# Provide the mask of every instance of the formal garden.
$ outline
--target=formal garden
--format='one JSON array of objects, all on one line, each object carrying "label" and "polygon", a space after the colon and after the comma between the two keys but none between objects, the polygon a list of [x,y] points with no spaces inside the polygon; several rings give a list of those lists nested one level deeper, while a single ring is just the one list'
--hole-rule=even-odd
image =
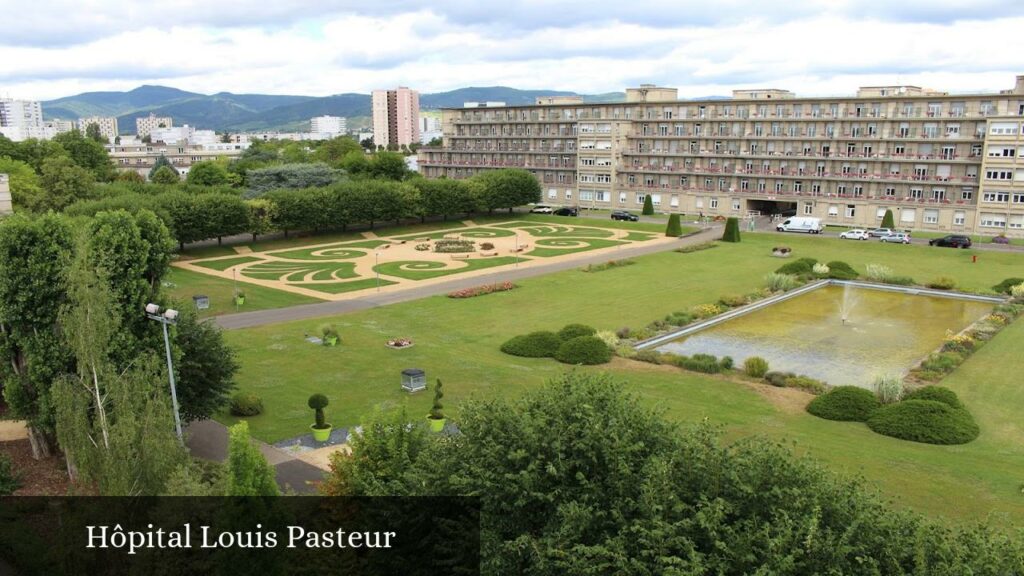
[{"label": "formal garden", "polygon": [[[720,312],[765,292],[766,277],[800,258],[846,263],[862,277],[882,267],[921,286],[941,277],[953,280],[958,290],[995,296],[994,286],[1021,273],[1021,256],[1014,253],[976,253],[909,246],[895,252],[885,245],[852,243],[818,238],[786,237],[793,258],[786,260],[771,256],[779,237],[767,234],[745,234],[741,243],[720,243],[594,265],[516,282],[506,288],[438,296],[330,318],[341,338],[337,347],[312,346],[302,338],[323,322],[301,321],[226,332],[227,340],[237,349],[242,366],[238,380],[241,390],[260,396],[265,411],[248,419],[254,435],[268,442],[294,436],[310,425],[305,400],[313,392],[330,396],[334,426],[356,426],[380,406],[405,406],[410,414],[427,414],[432,404],[430,394],[403,392],[400,373],[409,367],[424,371],[427,381],[444,380],[447,416],[458,421],[459,405],[473,397],[515,398],[568,370],[607,373],[622,381],[646,403],[678,422],[707,421],[722,428],[727,440],[756,435],[793,442],[797,454],[808,454],[847,474],[866,476],[900,505],[952,520],[981,519],[993,512],[1004,514],[997,523],[1024,521],[1024,429],[1017,416],[1024,394],[1017,384],[1013,358],[1024,343],[1023,323],[1006,321],[970,354],[960,355],[956,367],[926,381],[909,375],[907,391],[928,383],[952,392],[873,405],[855,420],[817,417],[806,409],[813,399],[825,397],[827,383],[753,362],[711,361],[696,354],[661,362],[620,353],[592,356],[639,336],[654,336],[658,328],[691,322],[712,304]],[[947,447],[899,431],[902,422],[940,417],[960,422]],[[511,222],[486,228],[518,231],[536,247],[539,239],[608,240],[601,231],[569,236],[562,228]],[[384,344],[400,336],[416,343],[407,349],[392,349]],[[947,506],[954,496],[960,505]]]},{"label": "formal garden", "polygon": [[608,251],[642,243],[671,242],[673,238],[652,232],[620,227],[605,227],[603,222],[591,220],[584,225],[512,220],[489,222],[478,225],[471,221],[462,222],[461,227],[407,234],[399,227],[388,233],[363,232],[360,240],[322,243],[315,239],[283,249],[254,250],[249,246],[229,254],[209,257],[202,253],[176,261],[174,269],[217,277],[233,283],[235,293],[244,292],[250,285],[325,300],[339,299],[368,290],[393,290],[418,285],[424,281],[456,275],[464,276],[500,267],[524,267],[558,259],[569,259],[600,250]]}]

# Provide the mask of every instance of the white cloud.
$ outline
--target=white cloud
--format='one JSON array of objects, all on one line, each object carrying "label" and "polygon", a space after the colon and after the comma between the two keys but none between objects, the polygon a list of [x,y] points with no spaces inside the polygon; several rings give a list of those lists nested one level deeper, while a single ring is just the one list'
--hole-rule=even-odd
[{"label": "white cloud", "polygon": [[[137,10],[131,2],[105,2],[90,11],[60,0],[33,15],[23,30],[42,27],[52,35],[68,24],[111,32],[69,47],[45,42],[0,46],[0,94],[45,100],[90,90],[126,90],[142,84],[162,84],[203,93],[223,91],[323,95],[401,85],[432,92],[467,86],[505,85],[520,88],[550,88],[590,93],[616,91],[643,81],[678,87],[684,96],[726,95],[734,88],[754,86],[788,88],[803,94],[850,93],[859,85],[902,82],[958,91],[1009,88],[1014,73],[1024,73],[1024,17],[976,8],[969,13],[992,15],[988,20],[949,20],[963,11],[960,3],[943,0],[888,5],[879,0],[831,2],[824,0],[779,9],[788,19],[769,13],[762,4],[730,0],[709,12],[706,3],[683,8],[667,0],[641,0],[628,4],[645,18],[606,19],[607,14],[622,14],[617,5],[606,8],[592,2],[523,0],[490,5],[490,14],[464,0],[382,16],[372,12],[406,5],[392,0],[355,13],[342,1],[321,2],[314,13],[299,8],[298,0],[265,3],[268,13],[241,9],[242,0],[228,0],[213,4],[186,1],[154,3],[155,9]],[[68,10],[68,18],[41,24],[52,5]],[[695,16],[691,24],[679,16],[689,9]],[[1000,38],[997,50],[984,38]],[[500,19],[514,8],[519,10],[514,18]],[[736,19],[747,10],[756,17]],[[147,23],[127,28],[125,22]],[[1000,1],[982,2],[998,8]],[[665,18],[655,22],[659,10]]]}]

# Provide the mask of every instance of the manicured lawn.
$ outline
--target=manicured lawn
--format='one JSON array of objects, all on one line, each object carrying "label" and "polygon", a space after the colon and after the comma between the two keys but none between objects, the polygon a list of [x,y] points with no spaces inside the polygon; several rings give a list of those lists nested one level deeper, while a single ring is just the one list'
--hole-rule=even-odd
[{"label": "manicured lawn", "polygon": [[289,250],[268,253],[274,256],[287,259],[308,260],[339,259],[356,258],[366,255],[366,251],[358,248],[372,249],[389,242],[382,240],[367,240],[360,242],[355,242],[312,248]]},{"label": "manicured lawn", "polygon": [[631,241],[646,241],[652,239],[657,235],[640,232],[629,232],[624,238],[624,240]]},{"label": "manicured lawn", "polygon": [[303,288],[329,294],[336,294],[373,288],[379,286],[386,286],[398,283],[385,279],[365,278],[358,280],[334,283],[315,283],[303,285]]},{"label": "manicured lawn", "polygon": [[548,238],[540,238],[535,241],[536,248],[526,254],[530,256],[545,257],[558,256],[571,253],[580,252],[627,244],[628,243],[613,240],[599,239],[570,239]]},{"label": "manicured lawn", "polygon": [[448,230],[423,234],[406,235],[393,237],[397,240],[404,240],[408,241],[420,238],[427,238],[431,240],[441,239],[450,234],[457,234],[465,238],[482,239],[500,237],[509,237],[514,235],[514,232],[492,228],[463,228],[456,230]]},{"label": "manicured lawn", "polygon": [[205,268],[221,271],[227,270],[229,268],[236,265],[261,260],[260,258],[251,256],[238,256],[238,257],[207,261],[198,263],[195,265]]},{"label": "manicured lawn", "polygon": [[474,259],[467,259],[462,261],[466,266],[457,265],[452,268],[446,268],[447,263],[435,261],[402,261],[388,262],[377,265],[373,268],[381,274],[413,280],[421,280],[509,264],[513,264],[518,260],[514,257],[496,257],[498,258]]},{"label": "manicured lawn", "polygon": [[248,267],[241,272],[245,276],[252,278],[270,280],[279,280],[292,283],[302,283],[311,280],[326,280],[354,278],[359,276],[354,270],[356,264],[349,262],[304,262],[272,261],[268,260]]},{"label": "manicured lawn", "polygon": [[236,309],[233,299],[235,284],[230,280],[172,267],[164,280],[173,285],[165,288],[172,298],[179,302],[179,306],[193,306],[192,296],[197,295],[207,295],[210,300],[210,309],[199,311],[200,317],[207,317],[230,313],[285,307],[323,301],[318,299],[241,282],[236,286],[244,290],[246,297],[244,305]]},{"label": "manicured lawn", "polygon": [[[250,420],[254,436],[270,442],[306,433],[313,417],[305,402],[316,391],[329,395],[328,420],[338,427],[355,425],[381,404],[405,404],[413,416],[427,413],[431,398],[429,392],[409,396],[400,390],[400,370],[412,367],[425,369],[429,383],[440,377],[445,384],[447,413],[457,417],[459,404],[470,396],[518,395],[568,368],[552,360],[516,358],[499,352],[500,343],[512,336],[535,330],[555,330],[570,322],[583,322],[602,330],[641,326],[668,313],[759,287],[763,276],[787,261],[770,256],[771,247],[780,243],[777,234],[744,234],[742,243],[686,254],[668,252],[637,258],[634,265],[591,274],[573,270],[520,281],[520,289],[467,299],[451,299],[440,296],[339,316],[226,332],[227,339],[238,351],[243,367],[238,378],[241,389],[262,395],[267,412]],[[980,519],[995,511],[1007,514],[995,522],[1024,524],[1024,498],[1019,491],[1024,480],[1024,388],[1019,385],[1019,351],[1024,345],[1024,320],[1003,332],[961,367],[946,383],[958,391],[982,425],[982,438],[964,446],[942,447],[904,442],[874,434],[863,425],[824,421],[802,412],[800,402],[780,403],[744,384],[627,361],[583,370],[609,371],[652,405],[684,424],[707,418],[732,439],[755,434],[792,442],[796,452],[809,454],[848,474],[861,474],[893,498],[894,504],[957,520]],[[1024,255],[985,252],[974,265],[968,251],[844,242],[825,237],[786,237],[796,256],[846,261],[861,271],[866,263],[880,263],[921,280],[950,275],[966,288],[984,289],[1022,270]],[[328,320],[339,327],[341,346],[329,349],[305,343],[302,336]],[[414,339],[414,348],[391,350],[383,343],[398,336]]]}]

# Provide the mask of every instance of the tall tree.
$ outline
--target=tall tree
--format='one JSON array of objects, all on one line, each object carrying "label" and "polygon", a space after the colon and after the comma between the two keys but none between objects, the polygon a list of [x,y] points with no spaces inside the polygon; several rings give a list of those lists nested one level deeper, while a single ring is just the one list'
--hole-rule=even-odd
[{"label": "tall tree", "polygon": [[92,172],[94,178],[98,181],[110,181],[115,177],[116,171],[107,151],[103,144],[83,136],[77,129],[54,136],[52,140],[66,150],[68,154],[74,163]]},{"label": "tall tree", "polygon": [[190,184],[205,186],[216,186],[229,184],[231,180],[228,171],[221,163],[211,160],[196,163],[191,166],[186,178],[186,182]]},{"label": "tall tree", "polygon": [[28,163],[5,156],[0,156],[0,173],[9,175],[9,186],[13,205],[16,210],[27,209],[42,202],[41,197],[43,193],[38,176]]},{"label": "tall tree", "polygon": [[174,341],[181,358],[175,363],[181,416],[184,421],[193,421],[211,417],[226,405],[235,386],[234,376],[240,366],[235,357],[234,351],[227,345],[219,328],[213,323],[199,321],[194,310],[188,306],[181,306]]},{"label": "tall tree", "polygon": [[50,210],[60,211],[77,201],[91,199],[95,197],[94,187],[95,183],[93,175],[90,171],[72,162],[68,157],[58,156],[46,159],[43,163],[40,182],[44,192],[42,196],[37,196],[37,202],[27,207],[31,210],[38,212]]},{"label": "tall tree", "polygon": [[280,493],[275,480],[275,470],[268,463],[257,447],[252,444],[247,422],[242,421],[229,428],[229,436],[227,470],[227,496],[276,496]]},{"label": "tall tree", "polygon": [[169,165],[161,166],[151,173],[150,179],[154,184],[169,185],[180,183],[180,175],[178,171]]},{"label": "tall tree", "polygon": [[174,433],[173,418],[162,382],[161,364],[156,357],[147,355],[134,359],[126,370],[118,369],[111,358],[120,326],[119,311],[104,268],[94,266],[89,240],[82,238],[69,274],[68,304],[62,312],[61,323],[76,361],[77,371],[57,380],[54,391],[57,436],[68,460],[70,472],[77,471],[85,480],[95,484],[102,495],[155,495],[162,492],[167,475],[184,461],[185,454]]},{"label": "tall tree", "polygon": [[85,137],[95,142],[102,144],[108,144],[109,142],[108,138],[102,135],[99,124],[95,123],[90,123],[86,128]]},{"label": "tall tree", "polygon": [[[148,179],[152,181],[158,170],[162,167],[168,167],[173,169],[173,166],[169,160],[165,155],[161,154],[155,161],[148,175]],[[177,173],[176,169],[174,173]]]},{"label": "tall tree", "polygon": [[372,156],[370,163],[369,172],[373,177],[398,181],[404,180],[410,173],[402,154],[394,152],[380,152]]},{"label": "tall tree", "polygon": [[35,219],[15,215],[0,221],[0,352],[5,360],[0,363],[0,385],[12,416],[28,421],[33,454],[37,458],[48,456],[51,450],[54,431],[51,390],[52,383],[71,368],[72,360],[63,342],[58,326],[58,314],[64,302],[66,289],[66,272],[71,260],[73,238],[71,224],[62,216],[48,215]]},{"label": "tall tree", "polygon": [[321,142],[312,156],[316,160],[324,163],[331,167],[336,168],[341,167],[341,161],[349,152],[361,152],[359,144],[352,138],[348,136],[339,136],[335,138]]},{"label": "tall tree", "polygon": [[481,187],[483,205],[490,211],[497,209],[506,208],[511,212],[513,208],[518,206],[541,201],[541,190],[540,185],[535,176],[525,170],[519,169],[499,169],[482,172],[473,178]]}]

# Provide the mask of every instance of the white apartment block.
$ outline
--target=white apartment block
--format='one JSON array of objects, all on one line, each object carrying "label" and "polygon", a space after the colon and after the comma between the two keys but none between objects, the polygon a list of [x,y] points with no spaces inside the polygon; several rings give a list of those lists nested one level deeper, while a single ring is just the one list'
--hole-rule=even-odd
[{"label": "white apartment block", "polygon": [[138,138],[143,138],[150,135],[154,130],[173,127],[173,121],[172,117],[159,117],[152,113],[149,116],[136,118],[136,134]]},{"label": "white apartment block", "polygon": [[347,121],[345,117],[329,116],[326,115],[317,117],[311,118],[310,123],[311,127],[310,132],[316,134],[332,135],[332,137],[343,134],[347,131]]},{"label": "white apartment block", "polygon": [[6,98],[0,98],[0,134],[14,141],[21,141],[31,138],[44,138],[41,104],[37,101],[18,100]]},{"label": "white apartment block", "polygon": [[99,128],[100,134],[110,142],[113,143],[119,134],[118,127],[118,122],[116,117],[105,117],[93,116],[78,119],[78,129],[84,135],[89,125],[96,124]]},{"label": "white apartment block", "polygon": [[201,145],[217,143],[219,139],[214,130],[198,130],[194,127],[187,125],[177,127],[156,128],[151,130],[149,134],[151,142],[156,143],[162,143],[170,145],[174,145],[183,143],[188,144],[196,144]]},{"label": "white apartment block", "polygon": [[400,87],[393,90],[375,90],[372,94],[372,115],[374,138],[375,145],[387,148],[400,148],[420,141],[419,111],[419,92],[405,87]]},{"label": "white apartment block", "polygon": [[933,232],[1024,235],[1024,76],[1018,76],[1014,88],[996,93],[954,94],[911,86],[862,87],[855,96],[801,98],[786,90],[766,89],[734,90],[732,99],[679,101],[676,89],[647,85],[626,90],[626,101],[588,104],[577,98],[541,99],[536,105],[495,108],[455,108],[442,110],[444,145],[419,149],[419,170],[427,177],[467,178],[482,171],[505,167],[521,167],[533,173],[542,185],[546,202],[597,208],[640,209],[649,196],[657,210],[711,216],[740,216],[782,213],[820,217],[826,224],[876,227],[887,210],[892,210],[899,227]]},{"label": "white apartment block", "polygon": [[7,174],[0,174],[0,215],[10,214],[13,212],[12,201],[9,185],[9,178]]}]

